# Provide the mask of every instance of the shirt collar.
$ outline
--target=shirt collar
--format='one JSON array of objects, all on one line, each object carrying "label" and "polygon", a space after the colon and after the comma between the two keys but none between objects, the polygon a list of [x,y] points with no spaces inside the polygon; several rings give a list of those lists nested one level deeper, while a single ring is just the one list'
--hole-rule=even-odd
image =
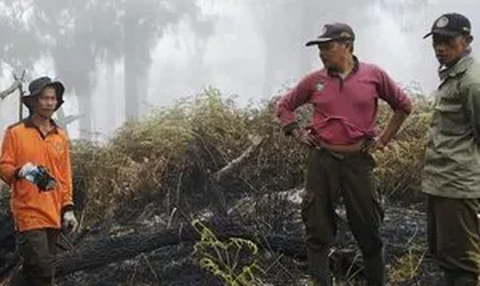
[{"label": "shirt collar", "polygon": [[468,49],[462,56],[460,60],[452,66],[450,67],[446,67],[443,65],[440,66],[438,70],[439,76],[442,81],[450,77],[454,77],[464,72],[473,64],[474,60],[473,55],[472,57],[471,49]]},{"label": "shirt collar", "polygon": [[[24,124],[26,128],[33,128],[38,129],[38,126],[35,125],[33,121],[31,116],[28,117],[24,119]],[[58,133],[58,126],[56,122],[52,119],[49,120],[54,128],[50,131],[53,132]]]},{"label": "shirt collar", "polygon": [[[354,64],[353,68],[350,72],[349,75],[351,74],[355,74],[359,69],[359,62],[358,58],[354,55],[353,54],[353,58]],[[340,76],[339,75],[338,71],[331,69],[327,69],[326,73],[327,71],[328,76],[336,77]]]}]

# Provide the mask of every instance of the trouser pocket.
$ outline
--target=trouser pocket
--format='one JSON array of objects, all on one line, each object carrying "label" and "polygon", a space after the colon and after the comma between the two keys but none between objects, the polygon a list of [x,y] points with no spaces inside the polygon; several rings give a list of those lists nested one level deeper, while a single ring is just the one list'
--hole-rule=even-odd
[{"label": "trouser pocket", "polygon": [[302,220],[305,226],[307,247],[318,250],[323,249],[328,249],[333,243],[336,232],[336,223],[334,215],[333,203],[325,196],[321,196],[310,194],[306,194],[302,202],[302,206],[301,210]]}]

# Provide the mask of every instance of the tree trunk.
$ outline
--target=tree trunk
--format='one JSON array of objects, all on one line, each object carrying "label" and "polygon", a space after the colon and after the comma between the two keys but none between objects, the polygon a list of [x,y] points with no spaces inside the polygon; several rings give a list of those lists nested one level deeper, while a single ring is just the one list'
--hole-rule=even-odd
[{"label": "tree trunk", "polygon": [[[301,35],[303,35],[302,39],[310,39],[315,37],[320,31],[318,27],[312,25],[312,19],[316,19],[316,13],[317,11],[312,3],[306,2],[303,6],[301,21],[302,21],[301,26],[302,30],[301,31]],[[308,73],[312,67],[312,52],[315,53],[316,49],[313,52],[311,49],[307,49],[302,45],[300,50],[299,73],[300,75]]]},{"label": "tree trunk", "polygon": [[276,68],[275,63],[276,61],[274,48],[275,50],[274,44],[266,42],[264,70],[264,78],[262,92],[262,96],[265,97],[269,98],[272,96],[272,92],[275,80],[275,72]]},{"label": "tree trunk", "polygon": [[93,131],[94,112],[93,107],[92,100],[91,96],[89,92],[82,92],[81,94],[77,94],[78,100],[79,112],[84,115],[80,118],[79,130],[80,134],[80,138],[86,140],[92,140],[94,136]]},{"label": "tree trunk", "polygon": [[147,110],[151,107],[149,102],[148,101],[148,83],[149,85],[148,72],[149,68],[147,67],[140,67],[143,71],[140,77],[140,74],[137,74],[137,96],[138,106],[137,119],[138,119],[145,114]]},{"label": "tree trunk", "polygon": [[138,73],[137,66],[137,51],[139,43],[138,44],[135,36],[137,24],[135,19],[135,15],[131,12],[130,1],[125,1],[125,9],[126,15],[123,23],[124,39],[123,45],[124,57],[124,81],[125,111],[125,120],[137,120],[139,116],[138,80],[137,73]]},{"label": "tree trunk", "polygon": [[209,77],[209,70],[205,67],[204,63],[204,59],[206,51],[208,40],[202,38],[197,40],[194,54],[192,58],[189,70],[190,70],[190,75],[189,80],[195,87],[201,89],[208,83],[206,82]]},{"label": "tree trunk", "polygon": [[130,54],[125,54],[124,66],[125,70],[125,114],[126,120],[137,120],[138,118],[139,108],[137,90],[137,79],[135,73],[135,68],[133,63],[134,61],[134,56]]},{"label": "tree trunk", "polygon": [[65,124],[66,118],[65,113],[63,107],[62,107],[58,109],[56,113],[57,113],[57,122],[65,131],[68,135],[68,131],[67,124]]},{"label": "tree trunk", "polygon": [[107,88],[106,86],[107,94],[107,103],[108,101],[107,110],[105,110],[106,115],[107,113],[106,123],[110,128],[115,129],[117,125],[117,110],[118,106],[117,101],[118,99],[116,94],[115,81],[115,72],[116,70],[114,62],[107,64]]}]

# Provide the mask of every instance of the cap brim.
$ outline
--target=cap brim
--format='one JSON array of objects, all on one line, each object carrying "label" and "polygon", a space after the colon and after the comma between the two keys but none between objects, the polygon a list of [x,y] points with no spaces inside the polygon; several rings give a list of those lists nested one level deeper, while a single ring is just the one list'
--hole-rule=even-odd
[{"label": "cap brim", "polygon": [[423,38],[424,39],[435,34],[450,37],[454,37],[462,35],[462,34],[458,32],[450,31],[442,29],[434,29],[434,30],[425,35]]},{"label": "cap brim", "polygon": [[329,42],[334,40],[334,38],[317,38],[317,39],[309,41],[304,45],[307,46],[317,45],[323,43]]}]

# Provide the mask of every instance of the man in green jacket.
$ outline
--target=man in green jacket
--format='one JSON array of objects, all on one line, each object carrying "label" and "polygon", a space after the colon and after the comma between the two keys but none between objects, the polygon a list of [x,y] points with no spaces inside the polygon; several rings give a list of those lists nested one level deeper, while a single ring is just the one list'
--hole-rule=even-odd
[{"label": "man in green jacket", "polygon": [[446,285],[479,285],[480,263],[480,225],[477,215],[480,210],[480,63],[471,55],[471,25],[469,19],[458,13],[447,13],[438,18],[434,23],[430,32],[424,38],[431,36],[435,55],[440,64],[439,72],[440,84],[436,92],[433,118],[426,152],[425,165],[423,174],[422,189],[428,196],[428,241],[431,254],[438,262],[444,271]]}]

